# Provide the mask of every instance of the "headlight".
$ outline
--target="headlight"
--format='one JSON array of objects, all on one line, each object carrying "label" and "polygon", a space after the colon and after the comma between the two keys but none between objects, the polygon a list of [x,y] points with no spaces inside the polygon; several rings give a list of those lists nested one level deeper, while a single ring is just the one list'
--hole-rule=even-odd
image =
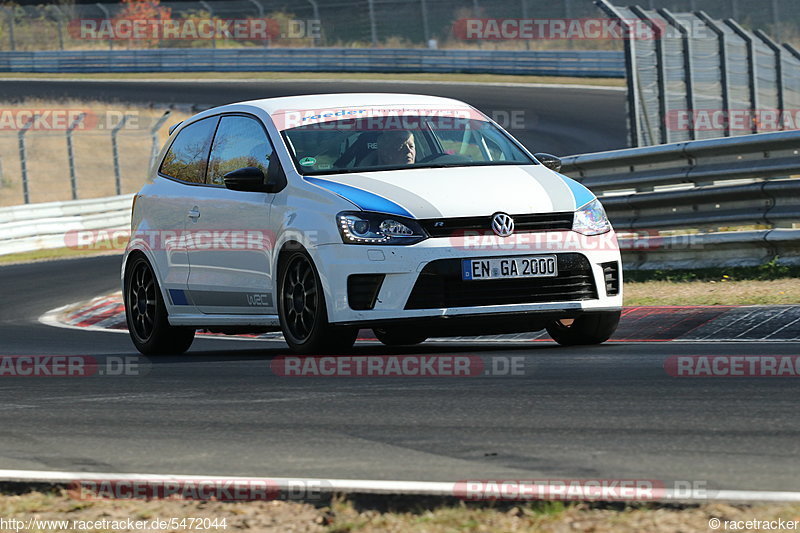
[{"label": "headlight", "polygon": [[423,240],[428,237],[422,227],[415,221],[411,219],[378,213],[364,212],[341,212],[337,216],[338,227],[344,243],[351,244],[368,244],[405,245],[414,244]]},{"label": "headlight", "polygon": [[573,227],[573,231],[589,236],[602,234],[610,231],[611,227],[604,209],[599,200],[595,199],[582,207],[575,212]]}]

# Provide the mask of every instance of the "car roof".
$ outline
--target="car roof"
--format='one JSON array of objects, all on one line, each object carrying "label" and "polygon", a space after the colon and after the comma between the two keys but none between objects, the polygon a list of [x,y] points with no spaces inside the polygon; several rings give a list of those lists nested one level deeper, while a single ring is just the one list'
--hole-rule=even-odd
[{"label": "car roof", "polygon": [[239,105],[251,105],[262,109],[270,114],[291,110],[301,111],[319,109],[328,109],[332,107],[347,107],[364,106],[373,107],[407,105],[441,105],[449,107],[457,106],[462,107],[471,107],[466,104],[454,99],[425,95],[393,93],[337,93],[333,94],[318,94],[270,98],[240,102]]}]

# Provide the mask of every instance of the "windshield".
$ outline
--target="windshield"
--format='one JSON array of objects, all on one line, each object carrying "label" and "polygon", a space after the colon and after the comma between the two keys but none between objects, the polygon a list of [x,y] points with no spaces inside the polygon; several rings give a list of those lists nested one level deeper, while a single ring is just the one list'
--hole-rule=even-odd
[{"label": "windshield", "polygon": [[537,164],[500,129],[488,121],[453,117],[414,116],[392,117],[372,117],[365,119],[349,119],[305,125],[285,130],[283,135],[301,174],[309,175],[412,168],[517,164]]}]

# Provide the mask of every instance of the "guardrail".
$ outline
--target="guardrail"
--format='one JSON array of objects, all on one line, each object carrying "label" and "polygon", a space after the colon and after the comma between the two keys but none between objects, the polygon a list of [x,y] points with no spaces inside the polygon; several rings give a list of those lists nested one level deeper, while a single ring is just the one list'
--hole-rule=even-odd
[{"label": "guardrail", "polygon": [[365,72],[480,73],[556,76],[624,78],[626,73],[623,52],[611,51],[532,51],[421,49],[338,48],[260,48],[210,49],[85,50],[0,52],[0,72],[84,73],[99,72],[173,72],[244,71],[259,72],[276,71],[299,72]]},{"label": "guardrail", "polygon": [[[788,177],[800,173],[800,131],[695,141],[564,157],[562,171],[583,183],[600,196],[618,233],[626,268],[636,269],[755,265],[766,263],[777,256],[781,262],[800,263],[800,217],[800,180]],[[0,254],[65,246],[64,233],[72,230],[128,228],[132,194],[117,197],[0,208]]]},{"label": "guardrail", "polygon": [[62,248],[76,245],[79,243],[70,243],[67,235],[78,230],[113,230],[130,228],[130,220],[133,194],[85,200],[33,204],[0,208],[0,255],[46,249]]},{"label": "guardrail", "polygon": [[794,229],[800,222],[800,180],[789,177],[800,173],[800,130],[729,138],[712,139],[564,157],[562,172],[580,181],[600,196],[616,230],[624,235],[620,242],[624,250],[624,261],[628,268],[695,268],[709,266],[734,266],[763,264],[777,256],[781,262],[800,263],[800,229]]}]

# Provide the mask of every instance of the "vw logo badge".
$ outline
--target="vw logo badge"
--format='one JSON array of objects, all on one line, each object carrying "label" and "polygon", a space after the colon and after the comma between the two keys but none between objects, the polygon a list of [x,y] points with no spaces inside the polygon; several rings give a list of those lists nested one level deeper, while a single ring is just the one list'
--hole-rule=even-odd
[{"label": "vw logo badge", "polygon": [[514,232],[514,222],[512,217],[504,213],[498,213],[493,216],[492,223],[492,228],[495,233],[496,234],[501,237],[508,237]]}]

